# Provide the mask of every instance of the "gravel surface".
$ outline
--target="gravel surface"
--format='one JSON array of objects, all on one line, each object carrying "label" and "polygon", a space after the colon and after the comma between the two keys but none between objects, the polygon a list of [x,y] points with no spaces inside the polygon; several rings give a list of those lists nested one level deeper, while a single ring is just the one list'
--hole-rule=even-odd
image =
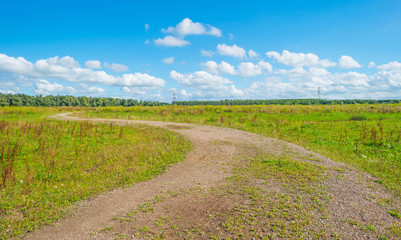
[{"label": "gravel surface", "polygon": [[[401,205],[399,199],[393,196],[379,184],[375,183],[375,178],[367,174],[348,167],[297,145],[243,131],[233,129],[191,124],[150,121],[123,120],[111,119],[86,119],[69,116],[66,112],[52,117],[60,120],[79,121],[83,120],[99,122],[114,122],[122,125],[143,124],[170,129],[172,131],[177,132],[188,138],[193,144],[193,149],[187,156],[185,160],[169,168],[165,173],[145,182],[138,183],[128,188],[117,189],[101,195],[97,198],[83,201],[76,205],[71,214],[53,226],[48,226],[29,234],[25,239],[114,239],[113,235],[103,234],[95,234],[106,227],[114,224],[113,218],[122,216],[136,209],[139,204],[152,199],[160,193],[169,191],[176,192],[196,187],[206,189],[217,186],[224,183],[226,178],[231,175],[230,164],[239,154],[243,154],[241,146],[251,146],[268,154],[279,156],[290,156],[301,161],[307,161],[327,168],[327,177],[324,181],[328,191],[332,198],[328,207],[328,217],[315,223],[317,227],[331,226],[330,232],[338,232],[343,239],[374,239],[374,235],[361,231],[360,227],[350,224],[348,220],[354,220],[362,225],[371,224],[375,226],[376,235],[383,233],[398,220],[387,213],[389,209],[400,209]],[[179,208],[183,207],[182,203],[169,199],[170,205]],[[195,210],[182,218],[190,219],[197,215]],[[385,199],[392,205],[378,204],[379,199]],[[269,186],[273,189],[281,189],[272,182]],[[212,204],[214,199],[211,199],[205,203]],[[191,206],[186,203],[185,208],[191,209]],[[227,206],[231,205],[230,200],[227,200]],[[200,207],[194,205],[193,210]]]}]

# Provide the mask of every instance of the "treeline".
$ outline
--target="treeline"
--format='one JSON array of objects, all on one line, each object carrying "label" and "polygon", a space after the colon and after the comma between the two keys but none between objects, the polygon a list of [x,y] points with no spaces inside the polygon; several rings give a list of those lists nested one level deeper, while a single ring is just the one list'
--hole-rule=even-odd
[{"label": "treeline", "polygon": [[314,99],[280,99],[276,100],[231,100],[209,101],[179,101],[173,102],[173,104],[185,106],[206,105],[333,105],[354,104],[376,104],[401,103],[401,100],[365,100],[361,99],[345,100],[336,100]]},{"label": "treeline", "polygon": [[[92,107],[113,106],[158,106],[169,105],[169,103],[154,101],[146,101],[130,99],[91,97],[82,96],[78,97],[72,96],[44,96],[40,95],[36,96],[32,96],[24,94],[0,94],[0,107],[5,106],[43,106],[47,107],[70,106]],[[207,105],[298,105],[331,105],[354,104],[376,104],[397,103],[401,103],[401,100],[364,100],[360,99],[346,100],[306,99],[280,99],[276,100],[231,100],[209,101],[176,101],[171,104],[184,106]]]},{"label": "treeline", "polygon": [[44,96],[40,95],[36,96],[32,96],[23,94],[0,94],[0,106],[43,106],[47,107],[70,106],[92,107],[113,106],[158,106],[167,105],[170,103],[165,103],[154,101],[146,101],[130,99],[108,98],[79,96],[81,97],[69,96]]}]

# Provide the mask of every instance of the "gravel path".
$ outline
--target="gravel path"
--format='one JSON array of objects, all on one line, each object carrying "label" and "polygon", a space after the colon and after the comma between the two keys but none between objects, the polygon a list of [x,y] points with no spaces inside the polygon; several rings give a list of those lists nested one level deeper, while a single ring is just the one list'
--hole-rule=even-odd
[{"label": "gravel path", "polygon": [[[339,232],[344,239],[368,239],[372,237],[342,219],[353,219],[361,223],[373,224],[378,232],[383,232],[398,220],[387,213],[389,209],[401,209],[399,199],[394,197],[380,185],[374,182],[374,178],[368,174],[359,172],[299,146],[248,132],[233,129],[191,124],[150,121],[123,120],[111,119],[85,119],[68,116],[67,112],[52,117],[61,120],[78,121],[85,120],[99,122],[114,122],[121,125],[142,124],[165,128],[179,133],[188,138],[193,144],[193,149],[187,156],[186,160],[171,167],[163,174],[147,181],[136,184],[129,188],[119,189],[103,194],[96,198],[81,202],[70,215],[53,226],[49,226],[29,234],[25,239],[110,239],[112,236],[102,235],[93,236],[93,233],[113,224],[113,218],[122,216],[127,213],[136,209],[137,205],[153,198],[161,192],[172,191],[180,191],[194,187],[207,188],[213,187],[223,183],[230,174],[230,167],[228,163],[241,153],[240,145],[254,146],[265,153],[277,155],[289,155],[297,159],[326,167],[329,176],[324,182],[332,198],[329,206],[327,219],[320,223],[323,227],[330,223],[333,232]],[[383,206],[372,200],[372,195],[377,199],[387,199],[392,202],[392,206]]]}]

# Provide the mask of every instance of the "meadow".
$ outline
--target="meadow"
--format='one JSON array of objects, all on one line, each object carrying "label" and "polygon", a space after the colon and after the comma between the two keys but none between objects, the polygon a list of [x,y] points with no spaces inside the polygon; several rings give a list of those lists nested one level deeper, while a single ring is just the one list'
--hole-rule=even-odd
[{"label": "meadow", "polygon": [[83,109],[75,108],[0,107],[0,239],[5,239],[28,232],[64,217],[76,202],[93,197],[101,193],[120,187],[128,186],[133,183],[143,181],[163,172],[168,166],[184,159],[186,152],[191,148],[191,144],[181,136],[166,130],[142,125],[128,126],[120,126],[113,124],[98,124],[90,122],[82,122],[60,121],[49,119],[49,115],[61,112]]},{"label": "meadow", "polygon": [[[106,107],[96,108],[74,107],[2,107],[0,111],[0,238],[5,239],[15,236],[22,236],[26,233],[67,216],[78,201],[94,197],[102,193],[116,188],[129,186],[133,183],[143,181],[163,172],[168,166],[184,159],[186,153],[191,149],[191,144],[181,136],[164,129],[142,125],[126,126],[79,121],[78,122],[53,120],[47,116],[63,112],[73,112],[77,116],[95,118],[149,120],[203,124],[239,129],[298,144],[347,165],[371,174],[376,177],[378,182],[393,192],[396,196],[401,197],[401,104],[379,104],[371,105],[265,105],[243,106],[202,106]],[[275,162],[264,160],[252,162],[249,175],[239,171],[245,167],[238,167],[238,176],[256,176],[275,172]],[[307,179],[315,175],[312,165],[306,169],[289,164],[291,171],[286,175],[297,176],[302,173]],[[247,187],[239,187],[237,178],[232,191],[237,190],[241,196],[247,193]],[[283,236],[298,236],[299,232],[287,233],[283,230]],[[305,215],[305,226],[309,225],[309,217]],[[391,213],[399,219],[399,211]]]},{"label": "meadow", "polygon": [[76,114],[87,117],[112,118],[139,120],[152,120],[204,124],[238,129],[271,137],[298,144],[332,159],[368,173],[376,177],[377,181],[389,189],[397,196],[401,197],[401,104],[376,104],[372,105],[354,104],[352,105],[266,105],[244,106],[178,106],[140,107],[116,107],[94,108]]}]

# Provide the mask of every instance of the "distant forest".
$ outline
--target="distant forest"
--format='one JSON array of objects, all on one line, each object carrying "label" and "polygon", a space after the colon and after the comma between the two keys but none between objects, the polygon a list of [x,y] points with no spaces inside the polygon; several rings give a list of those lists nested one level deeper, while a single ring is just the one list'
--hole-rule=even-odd
[{"label": "distant forest", "polygon": [[[36,96],[32,96],[24,94],[0,94],[0,107],[7,106],[43,106],[47,107],[68,106],[96,107],[111,106],[158,106],[169,105],[170,103],[154,101],[146,101],[130,99],[91,97],[82,96],[78,97],[72,96],[44,96],[40,95]],[[401,100],[363,100],[359,99],[347,100],[336,100],[314,99],[281,99],[277,100],[231,100],[209,101],[176,101],[170,104],[185,106],[206,105],[294,105],[298,104],[303,105],[331,105],[354,104],[376,104],[401,103]]]}]

